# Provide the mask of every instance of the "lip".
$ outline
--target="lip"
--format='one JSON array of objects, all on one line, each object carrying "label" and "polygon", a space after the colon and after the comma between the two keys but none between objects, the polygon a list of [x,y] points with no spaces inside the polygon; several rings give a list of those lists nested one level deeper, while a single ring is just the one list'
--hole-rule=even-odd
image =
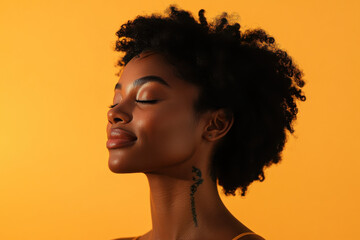
[{"label": "lip", "polygon": [[113,128],[108,136],[108,140],[106,144],[107,148],[110,149],[120,148],[128,146],[133,145],[137,139],[137,137],[132,133],[128,131],[118,128]]},{"label": "lip", "polygon": [[134,144],[136,140],[128,141],[129,140],[119,139],[109,139],[106,144],[107,148],[109,149],[113,149],[120,148],[132,145]]}]

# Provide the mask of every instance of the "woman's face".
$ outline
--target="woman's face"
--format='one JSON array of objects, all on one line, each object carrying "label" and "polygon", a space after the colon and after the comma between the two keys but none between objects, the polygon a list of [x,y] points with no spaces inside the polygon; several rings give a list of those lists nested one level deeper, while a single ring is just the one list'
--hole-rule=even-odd
[{"label": "woman's face", "polygon": [[[108,111],[107,136],[111,137],[111,130],[120,131],[120,136],[124,139],[111,140],[106,143],[109,150],[109,168],[115,173],[138,172],[157,172],[184,162],[192,158],[202,140],[202,121],[196,124],[193,105],[198,96],[198,87],[186,82],[175,75],[173,66],[166,62],[160,54],[149,52],[140,54],[139,58],[133,58],[124,68],[116,87],[113,101],[114,107]],[[121,133],[121,129],[136,136],[136,141]]]}]

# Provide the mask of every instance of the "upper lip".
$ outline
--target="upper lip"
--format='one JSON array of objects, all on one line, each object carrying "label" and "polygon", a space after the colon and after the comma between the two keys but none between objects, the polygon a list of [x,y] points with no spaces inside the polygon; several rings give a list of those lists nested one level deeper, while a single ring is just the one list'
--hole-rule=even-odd
[{"label": "upper lip", "polygon": [[133,133],[123,129],[119,128],[112,128],[111,127],[110,132],[108,135],[108,139],[126,139],[130,141],[132,140],[136,140],[138,138]]}]

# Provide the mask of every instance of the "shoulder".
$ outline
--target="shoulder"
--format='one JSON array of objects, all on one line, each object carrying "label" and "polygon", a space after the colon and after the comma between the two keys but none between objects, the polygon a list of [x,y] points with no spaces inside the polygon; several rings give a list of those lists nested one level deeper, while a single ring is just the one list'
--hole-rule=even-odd
[{"label": "shoulder", "polygon": [[132,240],[136,238],[137,237],[128,237],[126,238],[121,238],[111,239],[114,240]]},{"label": "shoulder", "polygon": [[242,237],[241,237],[238,239],[236,240],[264,240],[266,239],[256,234],[250,234]]}]

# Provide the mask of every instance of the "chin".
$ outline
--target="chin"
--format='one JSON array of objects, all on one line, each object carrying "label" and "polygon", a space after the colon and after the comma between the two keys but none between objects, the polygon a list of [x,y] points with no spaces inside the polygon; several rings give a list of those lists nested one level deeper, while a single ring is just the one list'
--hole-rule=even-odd
[{"label": "chin", "polygon": [[135,172],[131,170],[131,166],[128,166],[130,165],[123,161],[122,161],[118,158],[113,159],[110,157],[108,162],[108,166],[110,170],[114,173],[128,173]]}]

